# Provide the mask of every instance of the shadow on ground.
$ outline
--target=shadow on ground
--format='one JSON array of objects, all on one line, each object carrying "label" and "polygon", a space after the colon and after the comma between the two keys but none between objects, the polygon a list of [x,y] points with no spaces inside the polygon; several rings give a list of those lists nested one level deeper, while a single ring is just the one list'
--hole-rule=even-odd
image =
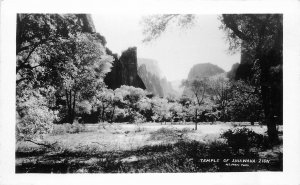
[{"label": "shadow on ground", "polygon": [[[231,148],[224,143],[220,142],[213,142],[209,144],[193,141],[182,141],[171,144],[150,145],[142,147],[135,150],[119,151],[101,152],[87,149],[80,151],[72,151],[66,150],[56,151],[45,149],[37,151],[23,152],[16,152],[16,173],[121,173],[170,172],[232,172],[255,171],[282,171],[282,154],[278,152],[278,155],[273,156],[267,164],[258,163],[260,158],[257,152],[246,152],[242,150],[233,152]],[[253,159],[257,161],[244,166],[240,164],[237,166],[222,162],[225,159]],[[203,159],[219,159],[219,162],[203,162]]]}]

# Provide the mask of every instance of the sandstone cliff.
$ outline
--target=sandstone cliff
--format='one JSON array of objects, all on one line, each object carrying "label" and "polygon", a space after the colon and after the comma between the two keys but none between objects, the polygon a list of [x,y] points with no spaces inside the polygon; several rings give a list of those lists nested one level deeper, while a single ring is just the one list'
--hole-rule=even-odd
[{"label": "sandstone cliff", "polygon": [[[221,68],[216,65],[214,65],[210,63],[200,63],[202,64],[197,64],[192,67],[188,75],[188,76],[187,80],[192,81],[190,80],[199,79],[205,77],[213,77],[218,75],[222,75],[225,74],[225,71]],[[192,94],[189,89],[185,88],[184,87],[183,94],[184,95],[192,96]]]},{"label": "sandstone cliff", "polygon": [[120,58],[115,54],[113,54],[108,48],[106,53],[113,56],[115,60],[111,69],[111,72],[108,73],[105,78],[104,81],[108,88],[114,89],[118,88],[122,85],[125,85],[137,87],[144,89],[146,89],[145,85],[141,79],[138,74],[137,67],[138,69],[137,62],[137,48],[135,47],[131,47],[126,50],[121,54]]},{"label": "sandstone cliff", "polygon": [[138,73],[145,85],[147,90],[148,91],[152,93],[157,96],[163,97],[164,95],[163,89],[160,82],[160,78],[156,75],[148,71],[146,66],[147,65],[143,64],[138,68]]},{"label": "sandstone cliff", "polygon": [[169,96],[174,97],[178,96],[178,92],[174,90],[171,83],[164,77],[161,76],[163,76],[161,71],[158,65],[158,62],[152,59],[140,58],[138,60],[139,65],[138,72],[138,73],[145,85],[147,90],[157,96],[161,97],[165,97]]},{"label": "sandstone cliff", "polygon": [[226,72],[221,68],[216,65],[214,65],[210,63],[200,63],[202,64],[197,64],[192,67],[188,75],[188,80],[192,80],[197,78],[208,77],[209,77],[222,73]]}]

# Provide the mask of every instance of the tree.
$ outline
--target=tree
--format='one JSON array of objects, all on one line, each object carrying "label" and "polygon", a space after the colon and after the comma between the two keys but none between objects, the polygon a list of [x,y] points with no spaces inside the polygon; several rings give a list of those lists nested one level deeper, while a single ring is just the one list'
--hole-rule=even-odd
[{"label": "tree", "polygon": [[[73,14],[66,14],[62,15],[56,14],[17,14],[17,41],[16,45],[17,63],[16,71],[17,75],[17,85],[23,81],[32,81],[36,76],[37,68],[41,69],[47,67],[49,60],[43,60],[48,58],[49,54],[46,50],[57,50],[58,45],[60,44],[62,40],[69,39],[70,35],[73,35],[77,32],[81,32],[79,21],[77,16]],[[57,64],[61,60],[56,60]]]},{"label": "tree", "polygon": [[180,114],[182,118],[182,119],[185,123],[186,120],[190,120],[190,118],[194,115],[190,115],[194,112],[189,110],[191,105],[192,105],[193,101],[190,97],[186,96],[182,96],[179,100],[179,102],[182,107],[182,113]]},{"label": "tree", "polygon": [[199,79],[196,79],[188,81],[189,80],[183,81],[182,86],[183,86],[189,89],[192,93],[192,97],[195,98],[196,102],[199,106],[201,106],[203,102],[207,92],[209,88],[208,79],[209,78],[203,78]]},{"label": "tree", "polygon": [[112,111],[112,114],[114,114],[114,110],[115,108],[114,103],[115,95],[113,90],[112,89],[108,89],[104,88],[100,91],[98,91],[95,97],[94,109],[98,112],[98,116],[100,121],[105,122],[103,121],[107,120],[106,116],[109,111]]},{"label": "tree", "polygon": [[[58,86],[61,93],[63,93],[66,100],[67,114],[69,123],[72,124],[74,120],[76,111],[76,102],[86,100],[91,100],[95,96],[97,91],[104,87],[103,78],[106,73],[110,71],[111,63],[114,59],[110,56],[106,55],[104,47],[100,43],[93,35],[85,33],[87,34],[78,34],[74,37],[69,40],[74,47],[71,52],[68,60],[64,64],[64,70],[60,72],[59,77],[59,82]],[[68,50],[71,48],[67,47],[66,50]]]},{"label": "tree", "polygon": [[161,36],[162,33],[166,30],[168,26],[175,24],[180,27],[183,28],[187,28],[191,27],[194,23],[196,16],[192,14],[159,14],[157,15],[153,15],[144,17],[142,21],[143,27],[143,33],[145,37],[142,42],[149,42],[156,39]]},{"label": "tree", "polygon": [[194,100],[191,105],[190,108],[191,109],[190,111],[194,113],[194,119],[193,119],[195,123],[195,130],[197,130],[198,115],[200,114],[200,108],[204,103],[205,97],[207,97],[207,93],[209,89],[209,82],[208,78],[203,77],[205,78],[190,80],[192,81],[183,81],[182,85],[189,89],[192,93],[192,98],[194,98]]},{"label": "tree", "polygon": [[127,115],[127,121],[132,122],[133,122],[136,120],[134,119],[139,117],[137,116],[141,116],[137,113],[139,110],[139,103],[142,99],[146,97],[147,93],[147,92],[140,88],[138,88],[131,86],[122,85],[120,88],[115,89],[115,93],[120,99],[119,108],[125,109],[128,114]]},{"label": "tree", "polygon": [[168,100],[164,98],[160,98],[156,97],[152,99],[154,106],[153,104],[153,108],[154,116],[152,117],[154,121],[158,121],[162,123],[168,121],[170,121],[172,114],[171,116],[170,107],[171,109],[169,102],[168,104]]},{"label": "tree", "polygon": [[16,93],[17,135],[17,139],[32,141],[36,138],[40,138],[44,134],[50,132],[54,121],[58,120],[56,106],[56,89],[50,78],[48,79],[44,77],[48,76],[55,76],[54,70],[50,73],[49,67],[56,63],[58,67],[61,63],[60,60],[49,62],[49,51],[57,51],[62,39],[63,40],[68,39],[71,34],[79,30],[80,26],[73,20],[77,19],[75,15],[41,14],[17,14],[16,53],[16,72],[17,76],[16,83]]},{"label": "tree", "polygon": [[253,126],[255,120],[256,121],[261,121],[264,115],[263,114],[262,103],[259,90],[256,91],[254,87],[241,80],[232,83],[231,89],[232,97],[228,103],[228,112],[231,118],[231,120],[236,121],[250,121]]},{"label": "tree", "polygon": [[216,104],[218,108],[221,112],[221,118],[223,121],[227,121],[229,119],[227,114],[228,110],[227,111],[228,105],[232,97],[231,88],[231,82],[223,77],[216,77],[218,78],[213,78],[209,80],[209,92],[211,95],[213,100]]},{"label": "tree", "polygon": [[84,27],[83,19],[84,15],[72,14],[17,14],[16,72],[17,76],[16,83],[16,94],[17,128],[18,138],[25,139],[38,137],[45,133],[49,132],[54,121],[58,121],[58,111],[62,116],[63,109],[67,110],[68,121],[72,123],[75,116],[75,112],[89,112],[91,108],[90,103],[96,90],[103,88],[103,78],[105,73],[109,70],[112,59],[105,52],[105,39],[98,34],[89,32]]},{"label": "tree", "polygon": [[146,118],[146,121],[152,121],[152,117],[154,116],[154,113],[153,109],[154,103],[151,99],[147,97],[143,97],[138,103],[138,109],[141,114]]},{"label": "tree", "polygon": [[282,57],[283,37],[282,14],[243,14],[237,15],[233,14],[231,15],[223,15],[221,19],[223,24],[223,28],[227,33],[231,47],[231,49],[241,48],[243,53],[247,53],[254,67],[258,67],[259,73],[254,77],[257,84],[261,89],[261,93],[265,118],[264,119],[267,125],[270,142],[275,143],[278,139],[278,135],[276,127],[276,117],[282,117],[282,64],[283,60]]},{"label": "tree", "polygon": [[26,89],[26,90],[22,92],[22,96],[17,97],[17,113],[16,118],[17,116],[16,127],[16,135],[17,141],[22,140],[33,142],[37,144],[38,143],[34,140],[43,138],[44,134],[51,132],[53,127],[53,123],[57,118],[57,111],[54,111],[48,108],[49,103],[48,103],[46,98],[41,94],[48,92],[49,94],[49,89],[31,90]]},{"label": "tree", "polygon": [[176,101],[174,102],[169,102],[170,106],[170,110],[172,122],[174,121],[176,122],[182,119],[183,115],[183,108],[181,104]]}]

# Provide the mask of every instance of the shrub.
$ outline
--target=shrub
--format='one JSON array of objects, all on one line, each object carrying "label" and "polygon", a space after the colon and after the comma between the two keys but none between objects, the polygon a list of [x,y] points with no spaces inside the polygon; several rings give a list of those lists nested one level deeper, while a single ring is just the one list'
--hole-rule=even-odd
[{"label": "shrub", "polygon": [[72,133],[77,133],[85,131],[85,130],[84,126],[80,124],[76,121],[71,125],[71,129],[67,131],[69,132],[68,133],[74,134]]},{"label": "shrub", "polygon": [[57,118],[57,113],[49,109],[46,105],[46,99],[38,93],[34,93],[34,95],[29,97],[28,99],[24,98],[24,99],[19,98],[17,106],[17,119],[16,130],[17,140],[30,140],[43,137],[43,135],[51,132],[53,128],[53,123]]},{"label": "shrub", "polygon": [[146,121],[145,117],[141,114],[137,112],[136,111],[133,115],[133,122],[136,123],[144,123]]},{"label": "shrub", "polygon": [[226,141],[229,147],[233,147],[232,148],[235,152],[239,150],[239,149],[243,149],[247,152],[249,152],[249,149],[253,147],[267,147],[267,137],[260,134],[255,133],[254,131],[245,127],[242,128],[238,128],[230,129],[226,131],[221,134],[221,138],[224,138]]}]

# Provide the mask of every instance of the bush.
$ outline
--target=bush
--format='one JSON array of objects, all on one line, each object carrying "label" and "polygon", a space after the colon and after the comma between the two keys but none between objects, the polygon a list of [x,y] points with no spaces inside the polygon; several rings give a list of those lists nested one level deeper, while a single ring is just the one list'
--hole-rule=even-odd
[{"label": "bush", "polygon": [[78,133],[86,131],[85,126],[83,124],[79,124],[76,120],[71,126],[70,130],[68,130],[68,133],[74,134],[72,133]]},{"label": "bush", "polygon": [[16,130],[17,140],[30,140],[43,137],[43,135],[51,132],[53,128],[53,123],[57,118],[57,113],[49,109],[46,105],[46,99],[38,93],[33,93],[35,94],[27,99],[21,99],[21,98],[17,101],[19,101],[17,105],[17,119]]},{"label": "bush", "polygon": [[226,131],[221,134],[221,138],[224,138],[226,141],[229,147],[233,147],[231,148],[236,152],[240,149],[242,149],[246,151],[244,152],[249,152],[250,148],[255,147],[259,148],[260,147],[267,147],[267,137],[260,134],[255,133],[254,131],[245,127],[241,128],[238,128],[230,129]]},{"label": "bush", "polygon": [[141,114],[137,112],[136,111],[133,115],[133,123],[144,123],[146,121],[145,117]]}]

